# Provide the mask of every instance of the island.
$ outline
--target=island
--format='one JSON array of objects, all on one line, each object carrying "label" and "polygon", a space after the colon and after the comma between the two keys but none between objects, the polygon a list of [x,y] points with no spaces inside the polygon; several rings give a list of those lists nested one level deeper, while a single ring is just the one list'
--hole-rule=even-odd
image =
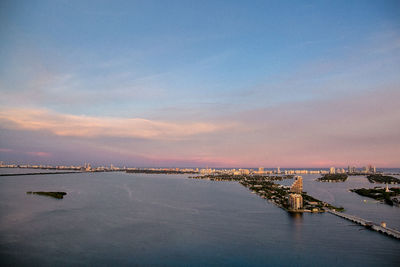
[{"label": "island", "polygon": [[399,206],[399,199],[396,197],[400,196],[400,188],[384,188],[376,187],[372,189],[361,188],[359,189],[350,189],[350,191],[358,194],[359,195],[371,198],[385,203],[392,206],[395,205]]},{"label": "island", "polygon": [[48,192],[40,191],[36,192],[28,191],[27,194],[33,194],[45,196],[52,197],[58,199],[63,199],[63,197],[68,193],[64,192]]},{"label": "island", "polygon": [[398,184],[400,183],[400,179],[390,176],[379,174],[371,174],[367,176],[367,180],[368,179],[370,183],[377,183],[394,184]]},{"label": "island", "polygon": [[347,180],[348,176],[347,174],[343,173],[338,173],[336,174],[326,174],[321,177],[316,179],[317,181],[324,182],[345,182]]}]

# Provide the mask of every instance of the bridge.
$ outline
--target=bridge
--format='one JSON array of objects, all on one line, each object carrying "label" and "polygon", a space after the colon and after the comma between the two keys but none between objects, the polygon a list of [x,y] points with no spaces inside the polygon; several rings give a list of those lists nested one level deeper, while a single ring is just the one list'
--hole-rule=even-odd
[{"label": "bridge", "polygon": [[326,210],[330,213],[348,220],[361,225],[365,227],[376,231],[387,235],[395,238],[400,239],[400,232],[396,230],[385,227],[382,226],[373,222],[351,215],[339,212],[332,210]]}]

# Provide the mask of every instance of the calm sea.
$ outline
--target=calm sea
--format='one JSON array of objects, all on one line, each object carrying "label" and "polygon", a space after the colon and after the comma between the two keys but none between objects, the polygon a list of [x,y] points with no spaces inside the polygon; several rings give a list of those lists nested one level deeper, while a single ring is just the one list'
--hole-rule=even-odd
[{"label": "calm sea", "polygon": [[[151,266],[295,266],[303,265],[312,266],[400,266],[400,241],[366,229],[329,214],[304,214],[300,216],[291,216],[283,210],[251,193],[245,188],[236,182],[215,182],[188,178],[184,175],[148,175],[117,173],[84,173],[74,174],[0,177],[0,260],[2,266],[123,266],[128,265]],[[314,182],[315,176],[304,176],[304,189],[316,197],[345,207],[349,213],[379,222],[384,219],[390,227],[400,229],[400,209],[369,201],[346,190],[358,186],[371,186],[364,177],[350,177],[347,183],[330,184]],[[25,191],[64,191],[69,194],[62,200],[34,195],[27,195]]]}]

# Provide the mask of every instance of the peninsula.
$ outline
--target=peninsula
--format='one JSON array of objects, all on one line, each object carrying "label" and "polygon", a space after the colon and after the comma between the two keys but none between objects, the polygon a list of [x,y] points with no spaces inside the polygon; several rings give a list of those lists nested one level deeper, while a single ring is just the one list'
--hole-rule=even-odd
[{"label": "peninsula", "polygon": [[[280,181],[284,179],[292,179],[293,175],[283,176],[273,176],[251,175],[235,175],[223,174],[221,175],[208,175],[188,177],[194,179],[206,179],[212,181],[233,181],[238,182],[262,198],[270,201],[279,207],[289,212],[324,212],[328,209],[339,211],[343,211],[344,207],[336,207],[330,204],[317,199],[309,195],[305,192],[302,192],[302,180],[300,187],[301,189],[297,192],[302,201],[298,208],[293,209],[290,204],[293,191],[293,187],[286,186],[274,183],[273,181]],[[302,176],[296,176],[296,184],[297,178]]]},{"label": "peninsula", "polygon": [[396,197],[400,196],[400,188],[382,188],[376,187],[372,189],[361,188],[359,189],[350,189],[350,191],[358,194],[359,195],[375,199],[382,202],[392,206],[395,205],[399,205],[399,199]]}]

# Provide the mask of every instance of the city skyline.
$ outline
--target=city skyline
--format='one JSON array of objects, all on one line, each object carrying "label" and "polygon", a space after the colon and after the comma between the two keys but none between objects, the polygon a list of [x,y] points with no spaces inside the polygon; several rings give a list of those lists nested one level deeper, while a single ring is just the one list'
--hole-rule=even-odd
[{"label": "city skyline", "polygon": [[243,2],[119,1],[115,2],[99,1],[94,5],[89,1],[56,2],[2,1],[0,5],[1,26],[0,63],[0,161],[40,164],[81,164],[86,161],[96,165],[114,164],[119,166],[240,167],[279,166],[283,168],[320,168],[375,165],[379,167],[400,167],[400,107],[397,102],[400,97],[400,4],[395,1],[338,1],[327,3],[255,1],[250,5]]}]

